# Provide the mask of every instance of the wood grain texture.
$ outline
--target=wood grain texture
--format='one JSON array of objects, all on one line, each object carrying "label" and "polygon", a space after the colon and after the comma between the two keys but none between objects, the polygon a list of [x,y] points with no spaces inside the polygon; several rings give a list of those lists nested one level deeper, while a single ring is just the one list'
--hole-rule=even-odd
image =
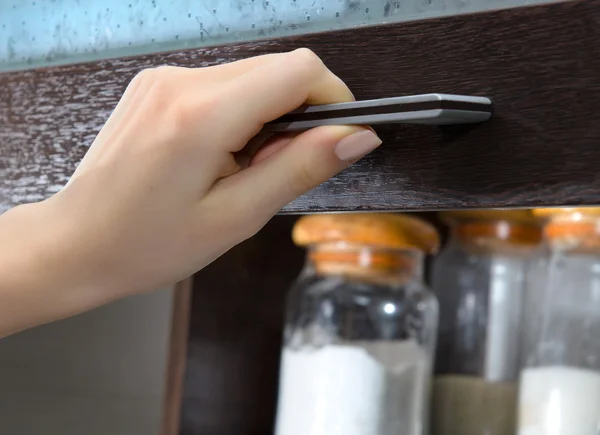
[{"label": "wood grain texture", "polygon": [[293,213],[342,210],[444,209],[466,207],[514,207],[600,203],[600,0],[585,0],[341,31],[205,49],[191,50],[4,74],[0,75],[0,208],[47,197],[64,183],[117,102],[128,81],[142,68],[159,65],[207,66],[256,55],[284,51],[306,46],[320,54],[328,66],[346,81],[359,99],[437,92],[484,95],[493,99],[496,111],[491,122],[468,128],[439,128],[423,126],[388,126],[377,129],[386,143],[379,150],[330,181],[287,206],[283,211]]},{"label": "wood grain texture", "polygon": [[190,277],[176,284],[173,297],[171,327],[164,398],[161,435],[179,435],[179,429],[184,378],[186,367],[186,361],[189,332],[191,302],[193,283],[193,277]]},{"label": "wood grain texture", "polygon": [[284,300],[288,289],[298,275],[303,263],[304,253],[292,244],[290,235],[294,217],[278,216],[253,238],[236,247],[194,276],[194,291],[192,299],[187,358],[182,402],[180,435],[264,435],[272,433],[276,406],[278,374],[283,325]]}]

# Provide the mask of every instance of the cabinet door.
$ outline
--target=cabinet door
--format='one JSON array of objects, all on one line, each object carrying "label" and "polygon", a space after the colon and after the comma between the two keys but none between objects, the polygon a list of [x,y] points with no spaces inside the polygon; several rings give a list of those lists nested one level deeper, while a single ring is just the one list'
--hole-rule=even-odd
[{"label": "cabinet door", "polygon": [[348,83],[358,99],[364,99],[436,92],[489,96],[494,102],[494,117],[486,123],[465,127],[445,127],[388,125],[377,128],[385,143],[381,148],[340,175],[287,206],[283,212],[294,213],[340,210],[418,210],[469,207],[512,207],[600,203],[600,115],[600,0],[581,0],[359,28],[278,39],[164,53],[0,74],[0,147],[1,153],[0,208],[5,209],[20,203],[44,198],[61,188],[114,107],[128,82],[141,69],[157,65],[208,66],[256,55],[309,47],[322,56],[327,65]]}]

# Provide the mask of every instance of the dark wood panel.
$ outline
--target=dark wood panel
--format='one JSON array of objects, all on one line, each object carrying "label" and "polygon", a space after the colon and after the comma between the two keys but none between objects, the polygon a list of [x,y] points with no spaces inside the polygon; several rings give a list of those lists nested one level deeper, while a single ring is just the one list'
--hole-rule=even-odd
[{"label": "dark wood panel", "polygon": [[162,421],[162,435],[177,435],[179,431],[184,376],[185,372],[189,333],[191,300],[193,284],[193,278],[189,277],[175,285],[172,307],[171,330],[169,342],[169,351],[167,365],[167,371],[165,379],[165,390]]},{"label": "dark wood panel", "polygon": [[600,203],[600,0],[585,0],[341,31],[260,42],[144,56],[0,75],[0,208],[46,197],[63,184],[110,112],[131,77],[142,68],[162,64],[205,66],[251,56],[308,46],[321,55],[330,68],[347,81],[359,99],[431,92],[461,93],[490,96],[496,104],[493,120],[473,128],[450,128],[389,126],[378,129],[386,145],[342,174],[286,207],[284,212],[312,212],[329,210],[438,209],[464,207],[529,206]]},{"label": "dark wood panel", "polygon": [[180,435],[266,435],[272,433],[276,405],[279,364],[283,324],[284,301],[288,288],[298,275],[303,263],[304,252],[292,244],[290,235],[294,217],[278,216],[254,237],[238,246],[195,275],[181,413]]}]

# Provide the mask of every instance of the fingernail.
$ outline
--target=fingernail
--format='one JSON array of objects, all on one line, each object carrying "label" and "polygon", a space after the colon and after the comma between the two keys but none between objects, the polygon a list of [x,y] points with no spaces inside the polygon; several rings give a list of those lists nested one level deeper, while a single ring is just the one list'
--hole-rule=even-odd
[{"label": "fingernail", "polygon": [[342,139],[335,147],[335,152],[339,159],[345,161],[353,161],[358,160],[378,147],[382,142],[380,138],[372,131],[368,130],[364,130],[357,133],[352,134]]}]

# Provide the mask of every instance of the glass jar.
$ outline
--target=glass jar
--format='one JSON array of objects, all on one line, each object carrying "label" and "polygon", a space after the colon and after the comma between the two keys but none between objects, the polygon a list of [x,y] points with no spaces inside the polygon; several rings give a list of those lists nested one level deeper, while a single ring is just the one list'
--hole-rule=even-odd
[{"label": "glass jar", "polygon": [[520,365],[520,347],[521,309],[523,302],[527,268],[542,240],[541,228],[531,212],[523,210],[479,210],[441,213],[442,219],[450,225],[449,241],[433,265],[432,286],[440,304],[440,321],[432,407],[432,435],[514,435],[516,423],[517,387]]},{"label": "glass jar", "polygon": [[294,243],[308,248],[306,264],[299,278],[288,295],[284,345],[282,356],[276,435],[420,435],[425,433],[432,359],[435,346],[438,310],[435,298],[423,283],[423,262],[425,253],[432,253],[438,249],[438,235],[432,226],[416,218],[402,215],[365,213],[306,216],[298,221],[293,232]]},{"label": "glass jar", "polygon": [[519,435],[598,435],[600,431],[600,208],[574,208],[570,209],[548,209],[534,210],[536,214],[547,219],[544,231],[547,248],[532,271],[530,289],[532,300],[526,307],[527,314],[532,320],[533,332],[529,333],[525,348],[527,352],[526,366],[522,372],[519,399]]}]

